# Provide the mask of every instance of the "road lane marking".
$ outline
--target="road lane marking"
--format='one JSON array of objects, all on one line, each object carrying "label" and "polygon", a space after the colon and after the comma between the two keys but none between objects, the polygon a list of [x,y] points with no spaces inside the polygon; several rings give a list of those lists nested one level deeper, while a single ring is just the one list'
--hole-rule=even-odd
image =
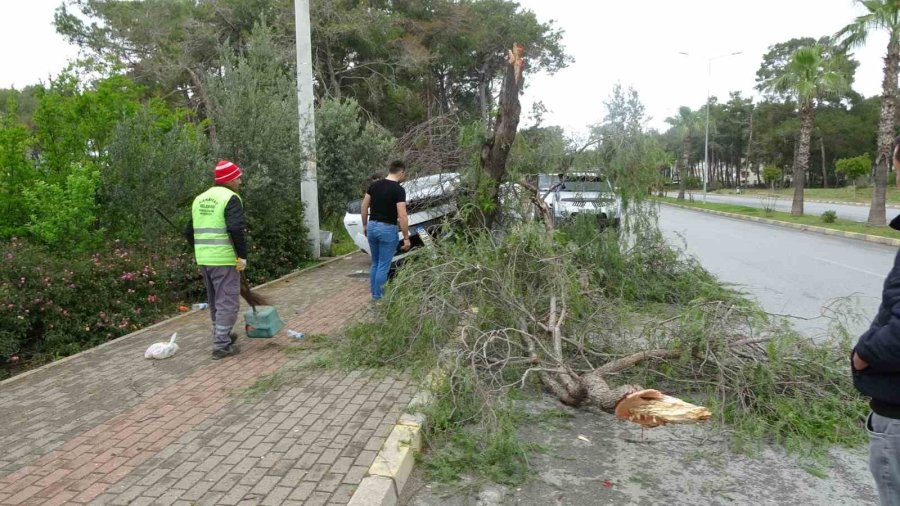
[{"label": "road lane marking", "polygon": [[870,275],[879,278],[883,278],[887,274],[880,274],[869,271],[862,269],[838,262],[832,261],[818,257],[813,257],[813,259],[836,266],[842,267],[851,270]]}]

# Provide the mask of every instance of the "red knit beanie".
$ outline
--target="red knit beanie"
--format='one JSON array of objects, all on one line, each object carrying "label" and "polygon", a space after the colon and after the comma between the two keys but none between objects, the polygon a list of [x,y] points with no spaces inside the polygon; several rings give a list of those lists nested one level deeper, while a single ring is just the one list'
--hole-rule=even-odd
[{"label": "red knit beanie", "polygon": [[240,168],[232,162],[227,160],[223,160],[218,162],[215,169],[215,182],[219,184],[225,183],[241,177],[242,173]]}]

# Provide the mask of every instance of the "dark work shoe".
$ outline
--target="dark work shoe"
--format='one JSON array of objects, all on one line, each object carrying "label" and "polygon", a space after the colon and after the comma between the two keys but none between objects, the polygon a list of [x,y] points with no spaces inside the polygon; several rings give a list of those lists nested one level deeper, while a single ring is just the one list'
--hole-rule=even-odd
[{"label": "dark work shoe", "polygon": [[232,332],[229,335],[230,340],[230,344],[233,345],[236,343],[239,337],[238,333]]},{"label": "dark work shoe", "polygon": [[229,357],[230,356],[236,355],[241,351],[237,345],[231,344],[226,349],[222,350],[214,350],[212,353],[212,359],[217,360]]}]

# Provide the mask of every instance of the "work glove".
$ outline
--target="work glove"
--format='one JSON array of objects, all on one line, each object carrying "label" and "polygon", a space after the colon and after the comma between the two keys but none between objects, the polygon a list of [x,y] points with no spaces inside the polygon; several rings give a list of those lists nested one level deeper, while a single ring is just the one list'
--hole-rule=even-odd
[{"label": "work glove", "polygon": [[236,265],[235,267],[238,272],[244,271],[246,269],[247,265],[247,260],[242,258],[236,258]]}]

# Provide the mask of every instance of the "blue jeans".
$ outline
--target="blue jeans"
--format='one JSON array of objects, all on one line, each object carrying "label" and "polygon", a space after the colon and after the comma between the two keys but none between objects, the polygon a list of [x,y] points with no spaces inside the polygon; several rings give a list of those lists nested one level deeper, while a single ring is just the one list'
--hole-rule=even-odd
[{"label": "blue jeans", "polygon": [[875,480],[881,506],[895,506],[900,505],[900,420],[883,417],[873,412],[869,416],[866,426],[870,441],[870,469]]},{"label": "blue jeans", "polygon": [[369,221],[367,227],[367,235],[372,263],[370,275],[371,291],[373,300],[379,300],[384,296],[383,288],[387,281],[392,260],[399,244],[399,226],[375,221]]}]

